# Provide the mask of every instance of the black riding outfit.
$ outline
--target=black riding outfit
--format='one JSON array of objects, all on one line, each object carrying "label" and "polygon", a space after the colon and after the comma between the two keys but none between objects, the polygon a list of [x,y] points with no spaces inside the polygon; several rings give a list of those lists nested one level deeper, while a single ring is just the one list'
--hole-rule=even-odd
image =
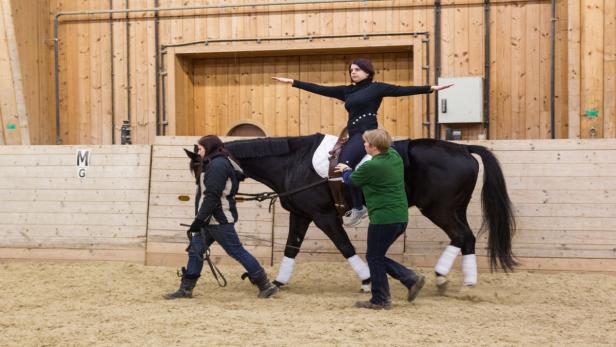
[{"label": "black riding outfit", "polygon": [[[297,88],[321,95],[334,98],[343,101],[348,114],[347,128],[349,135],[349,139],[341,152],[339,162],[344,163],[353,168],[357,165],[366,154],[363,144],[362,134],[366,131],[378,128],[377,112],[384,97],[390,97],[405,96],[431,93],[431,86],[400,86],[379,82],[374,82],[370,79],[365,79],[354,85],[325,86],[294,80],[292,85]],[[353,197],[353,208],[362,209],[361,189],[351,189]]]}]

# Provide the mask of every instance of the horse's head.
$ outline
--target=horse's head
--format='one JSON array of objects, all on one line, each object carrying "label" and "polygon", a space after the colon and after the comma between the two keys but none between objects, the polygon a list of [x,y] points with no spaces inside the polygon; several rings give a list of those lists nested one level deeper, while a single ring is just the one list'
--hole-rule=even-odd
[{"label": "horse's head", "polygon": [[194,144],[194,152],[192,152],[186,149],[184,149],[185,152],[190,159],[189,168],[191,172],[194,176],[195,178],[195,184],[198,184],[199,180],[199,178],[201,175],[203,163],[201,156],[198,153],[198,146]]}]

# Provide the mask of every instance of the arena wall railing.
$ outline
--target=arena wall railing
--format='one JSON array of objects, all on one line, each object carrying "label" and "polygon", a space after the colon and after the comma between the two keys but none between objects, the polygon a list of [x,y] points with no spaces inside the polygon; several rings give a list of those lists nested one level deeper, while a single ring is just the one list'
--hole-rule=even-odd
[{"label": "arena wall railing", "polygon": [[[186,229],[179,223],[190,223],[194,212],[194,180],[188,169],[188,160],[182,149],[191,149],[198,137],[158,137],[153,146],[0,146],[0,200],[3,208],[0,212],[0,259],[103,260],[119,260],[155,265],[176,266],[186,264]],[[528,140],[472,142],[492,149],[501,163],[517,218],[517,232],[513,240],[513,249],[524,269],[598,271],[616,271],[616,139],[598,140]],[[268,201],[238,203],[241,220],[237,226],[240,237],[248,249],[264,264],[277,264],[282,257],[288,232],[288,213],[277,203],[268,211]],[[414,266],[432,267],[448,242],[447,236],[414,208],[409,211],[410,220],[406,235],[393,245],[389,254]],[[344,261],[333,244],[321,231],[310,225],[298,261]],[[476,234],[481,224],[480,190],[482,184],[477,184],[468,212],[469,221]],[[367,220],[358,227],[346,229],[360,255],[365,252]],[[480,268],[487,268],[485,235],[479,235],[477,247]],[[241,185],[241,192],[264,192],[270,189],[254,181],[248,180]],[[213,260],[220,262],[231,261],[218,246],[212,248]],[[88,163],[78,163],[78,150],[89,150]],[[85,177],[79,177],[81,170],[85,170]]]}]

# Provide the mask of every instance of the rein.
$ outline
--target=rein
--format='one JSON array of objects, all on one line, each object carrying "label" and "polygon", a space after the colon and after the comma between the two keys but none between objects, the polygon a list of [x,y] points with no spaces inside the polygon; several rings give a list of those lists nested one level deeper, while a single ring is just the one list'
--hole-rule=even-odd
[{"label": "rein", "polygon": [[284,192],[279,194],[275,192],[249,193],[236,193],[236,201],[240,202],[245,201],[257,201],[259,202],[270,199],[271,200],[268,208],[268,212],[271,212],[272,207],[275,203],[278,198],[288,196],[304,191],[322,184],[327,182],[329,178],[323,178],[323,179],[290,191]]},{"label": "rein", "polygon": [[[220,269],[211,261],[210,256],[210,249],[211,248],[207,247],[204,255],[204,259],[208,264],[213,275],[217,282],[220,287],[224,287],[227,285],[227,281]],[[192,236],[190,232],[191,231],[187,231],[187,236],[190,241],[192,241]],[[179,226],[190,227],[190,225],[181,223]]]}]

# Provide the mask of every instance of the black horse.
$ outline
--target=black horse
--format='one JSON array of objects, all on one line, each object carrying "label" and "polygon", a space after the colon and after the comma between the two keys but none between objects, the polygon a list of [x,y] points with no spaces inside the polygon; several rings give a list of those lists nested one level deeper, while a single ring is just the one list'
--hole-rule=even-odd
[{"label": "black horse", "polygon": [[[498,267],[506,271],[512,270],[517,263],[512,253],[511,244],[515,223],[503,175],[497,160],[487,148],[474,145],[465,145],[430,139],[396,141],[394,146],[401,155],[405,164],[406,193],[409,207],[417,206],[423,215],[446,232],[451,242],[441,257],[436,268],[437,284],[445,288],[447,282],[446,277],[457,255],[461,250],[466,284],[476,283],[475,237],[467,221],[466,212],[478,177],[479,165],[471,153],[480,155],[484,166],[484,182],[482,192],[483,226],[488,229],[488,247],[487,251],[492,271]],[[312,169],[312,157],[325,135],[317,134],[309,136],[244,140],[228,142],[225,146],[246,176],[264,184],[278,194],[296,190],[323,179]],[[277,284],[286,284],[291,276],[295,258],[299,251],[310,222],[314,222],[331,240],[364,282],[363,290],[369,280],[369,272],[366,265],[358,256],[341,223],[341,218],[337,215],[328,185],[322,184],[280,198],[281,205],[290,212],[289,232],[283,260],[280,266]]]}]

